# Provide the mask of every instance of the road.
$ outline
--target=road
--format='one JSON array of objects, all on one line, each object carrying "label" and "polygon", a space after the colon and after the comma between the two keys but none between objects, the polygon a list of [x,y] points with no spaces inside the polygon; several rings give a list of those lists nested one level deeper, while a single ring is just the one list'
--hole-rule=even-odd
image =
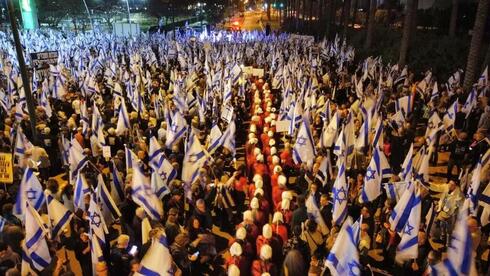
[{"label": "road", "polygon": [[225,28],[230,28],[235,20],[239,22],[242,30],[252,31],[253,30],[263,30],[268,22],[271,26],[272,30],[278,30],[280,27],[279,20],[277,16],[272,16],[270,21],[267,20],[266,12],[262,11],[245,11],[243,17],[236,16],[232,18],[225,24]]}]

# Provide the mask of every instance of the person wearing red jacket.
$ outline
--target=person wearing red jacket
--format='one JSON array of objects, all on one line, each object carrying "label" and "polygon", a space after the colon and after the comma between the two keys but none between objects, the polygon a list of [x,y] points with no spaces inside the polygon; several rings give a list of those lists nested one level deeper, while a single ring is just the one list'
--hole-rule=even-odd
[{"label": "person wearing red jacket", "polygon": [[264,244],[270,245],[270,240],[272,237],[272,229],[271,225],[267,224],[265,224],[262,229],[262,235],[259,235],[259,236],[256,241],[256,248],[257,252],[261,252],[261,249]]},{"label": "person wearing red jacket", "polygon": [[247,232],[247,237],[251,240],[256,240],[259,234],[259,229],[255,223],[254,222],[253,215],[252,211],[248,210],[243,213],[243,222],[238,225],[238,228],[243,227]]},{"label": "person wearing red jacket", "polygon": [[283,216],[281,212],[275,212],[273,216],[272,224],[272,228],[273,232],[274,233],[279,236],[282,240],[283,244],[287,244],[286,243],[288,239],[288,230],[284,222]]},{"label": "person wearing red jacket", "polygon": [[280,203],[282,199],[282,195],[285,190],[286,186],[287,179],[286,178],[284,175],[279,175],[278,178],[278,185],[272,185],[272,200],[274,205],[274,209],[278,211],[278,207],[280,207]]},{"label": "person wearing red jacket", "polygon": [[256,276],[260,276],[265,273],[269,273],[272,276],[278,275],[277,274],[277,269],[274,265],[274,264],[270,262],[272,255],[272,247],[266,244],[262,246],[260,253],[260,258],[256,260],[253,261],[252,266],[252,274],[250,275]]},{"label": "person wearing red jacket", "polygon": [[259,201],[257,197],[254,197],[251,201],[250,208],[251,206],[253,220],[256,226],[260,228],[265,224],[267,223],[268,217],[266,217],[264,212],[261,210],[260,209],[260,205]]},{"label": "person wearing red jacket", "polygon": [[242,256],[243,251],[241,245],[236,242],[231,245],[231,246],[229,250],[231,256],[227,258],[225,262],[225,266],[229,268],[231,265],[235,265],[239,268],[240,272],[244,275],[248,275],[250,272],[249,273],[250,264],[251,263],[247,262],[246,258]]}]

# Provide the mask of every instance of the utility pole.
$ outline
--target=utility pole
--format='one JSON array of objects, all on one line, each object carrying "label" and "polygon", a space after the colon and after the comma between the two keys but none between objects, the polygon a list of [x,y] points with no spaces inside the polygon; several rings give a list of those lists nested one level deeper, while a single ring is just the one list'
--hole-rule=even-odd
[{"label": "utility pole", "polygon": [[6,0],[11,26],[15,46],[17,55],[18,62],[23,84],[28,110],[29,115],[32,134],[32,141],[34,145],[39,145],[37,137],[36,126],[36,118],[34,104],[32,95],[31,90],[30,82],[25,62],[23,50],[20,40],[17,24],[14,12],[13,0]]}]

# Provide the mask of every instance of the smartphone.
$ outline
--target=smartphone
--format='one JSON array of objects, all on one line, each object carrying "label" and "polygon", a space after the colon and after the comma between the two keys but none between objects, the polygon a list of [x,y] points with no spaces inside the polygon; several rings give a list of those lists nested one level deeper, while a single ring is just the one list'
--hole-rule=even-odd
[{"label": "smartphone", "polygon": [[193,256],[197,256],[195,257],[199,256],[200,252],[198,251],[196,251],[193,255]]},{"label": "smartphone", "polygon": [[137,252],[138,249],[136,245],[133,245],[129,251],[130,256],[131,255],[134,256],[138,253]]}]

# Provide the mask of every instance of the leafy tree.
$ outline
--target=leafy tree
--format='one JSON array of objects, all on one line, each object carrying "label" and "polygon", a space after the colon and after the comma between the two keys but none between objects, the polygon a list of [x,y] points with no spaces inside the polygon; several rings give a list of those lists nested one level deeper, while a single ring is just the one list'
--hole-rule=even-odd
[{"label": "leafy tree", "polygon": [[41,23],[45,23],[52,27],[58,26],[59,22],[66,17],[77,18],[85,12],[82,1],[78,0],[38,0],[37,3],[38,14],[38,18]]}]

